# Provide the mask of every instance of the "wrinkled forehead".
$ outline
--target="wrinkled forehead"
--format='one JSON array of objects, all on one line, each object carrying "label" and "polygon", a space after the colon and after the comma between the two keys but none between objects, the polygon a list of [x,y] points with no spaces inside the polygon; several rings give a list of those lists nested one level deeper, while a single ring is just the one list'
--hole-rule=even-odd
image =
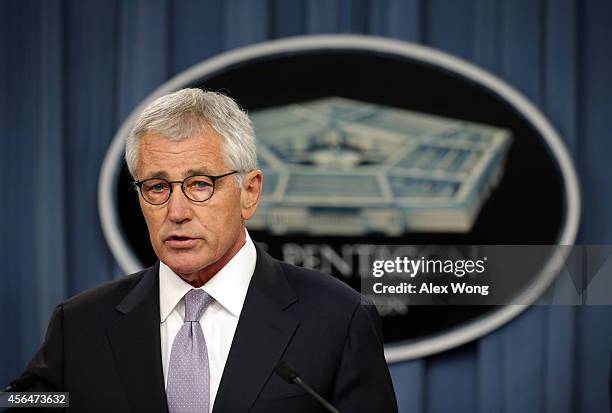
[{"label": "wrinkled forehead", "polygon": [[162,174],[171,178],[178,176],[189,176],[189,173],[196,171],[200,173],[212,174],[223,173],[227,168],[224,156],[222,140],[220,136],[213,132],[206,132],[180,140],[172,140],[155,133],[146,133],[141,139],[139,149],[138,173],[140,178],[150,177],[153,172],[157,175]]}]

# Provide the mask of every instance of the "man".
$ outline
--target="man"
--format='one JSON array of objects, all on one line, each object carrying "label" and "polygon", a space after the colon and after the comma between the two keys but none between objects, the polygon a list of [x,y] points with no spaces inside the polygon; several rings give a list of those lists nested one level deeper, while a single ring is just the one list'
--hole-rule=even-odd
[{"label": "man", "polygon": [[160,262],[150,268],[93,289],[65,301],[55,309],[44,344],[24,374],[37,380],[29,390],[70,391],[70,411],[147,412],[322,412],[320,404],[297,385],[286,382],[274,371],[279,362],[284,361],[309,385],[342,412],[396,412],[397,406],[383,352],[379,317],[374,306],[364,304],[360,295],[333,277],[276,261],[252,242],[244,224],[256,211],[262,188],[263,174],[258,170],[254,134],[249,118],[229,97],[196,89],[184,89],[157,99],[145,109],[136,122],[126,144],[126,163],[134,178],[151,243]]}]

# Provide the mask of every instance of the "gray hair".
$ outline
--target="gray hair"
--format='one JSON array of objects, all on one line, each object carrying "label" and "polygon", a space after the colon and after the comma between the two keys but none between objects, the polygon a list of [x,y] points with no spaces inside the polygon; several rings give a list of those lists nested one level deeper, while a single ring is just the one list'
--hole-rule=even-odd
[{"label": "gray hair", "polygon": [[[146,133],[151,132],[173,141],[180,141],[194,136],[210,127],[222,137],[223,141],[224,153],[228,167],[241,173],[248,172],[257,168],[257,157],[254,131],[248,115],[229,97],[219,93],[193,88],[184,89],[159,97],[145,108],[137,119],[127,139],[125,149],[125,159],[129,170],[132,176],[137,180],[138,155],[140,140]],[[238,174],[238,181],[240,184],[242,176]]]}]

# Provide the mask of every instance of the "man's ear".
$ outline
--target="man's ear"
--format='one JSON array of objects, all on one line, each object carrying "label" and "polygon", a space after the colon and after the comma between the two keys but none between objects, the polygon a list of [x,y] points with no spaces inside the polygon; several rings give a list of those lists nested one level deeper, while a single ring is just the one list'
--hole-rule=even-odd
[{"label": "man's ear", "polygon": [[262,190],[263,180],[263,174],[261,170],[253,170],[244,176],[243,179],[241,191],[241,208],[242,210],[241,215],[244,220],[249,220],[254,214],[257,208]]}]

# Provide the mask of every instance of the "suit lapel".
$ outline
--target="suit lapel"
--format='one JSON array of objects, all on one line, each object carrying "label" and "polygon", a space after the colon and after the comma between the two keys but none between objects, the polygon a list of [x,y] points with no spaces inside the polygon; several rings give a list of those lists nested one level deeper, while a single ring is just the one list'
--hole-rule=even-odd
[{"label": "suit lapel", "polygon": [[257,263],[245,300],[214,404],[213,413],[232,412],[248,412],[280,358],[299,324],[290,306],[298,299],[288,283],[279,264],[257,246]]},{"label": "suit lapel", "polygon": [[159,287],[158,278],[159,266],[155,265],[144,272],[143,276],[137,285],[116,308],[122,314],[107,330],[107,335],[110,342],[119,376],[132,411],[167,412],[161,357],[160,338]]}]

